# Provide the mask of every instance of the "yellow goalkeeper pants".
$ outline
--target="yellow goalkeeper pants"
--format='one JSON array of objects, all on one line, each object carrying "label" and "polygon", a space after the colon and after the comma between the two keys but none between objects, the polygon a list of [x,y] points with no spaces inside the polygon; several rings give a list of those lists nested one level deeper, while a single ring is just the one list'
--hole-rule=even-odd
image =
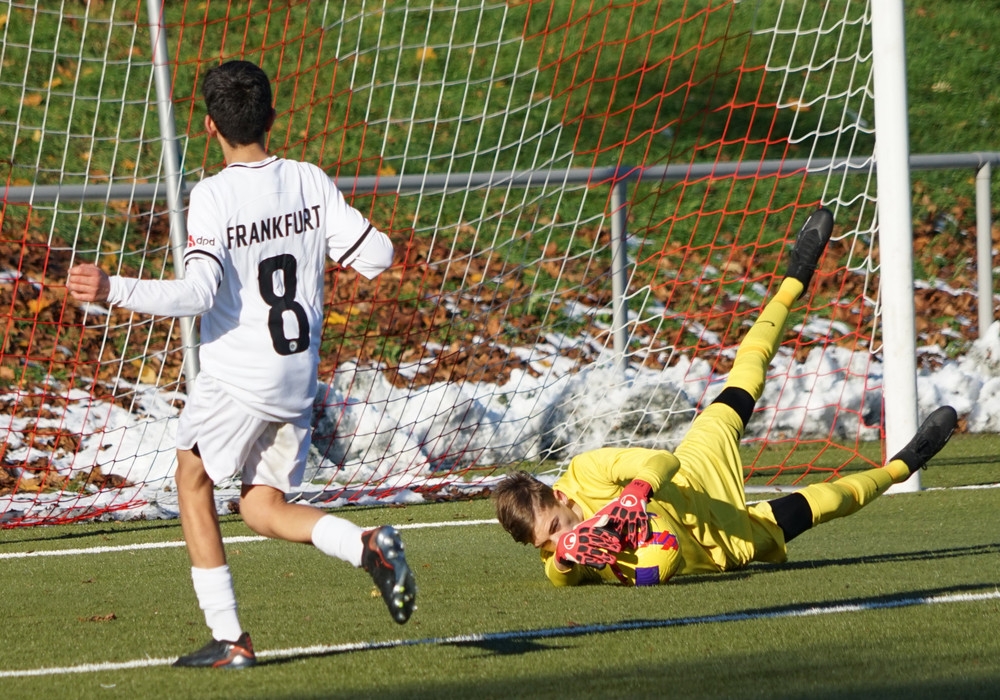
[{"label": "yellow goalkeeper pants", "polygon": [[743,469],[738,450],[740,441],[755,404],[762,394],[768,368],[780,342],[790,306],[804,289],[798,280],[786,278],[739,345],[731,371],[719,396],[696,418],[674,453],[682,465],[681,470],[714,498],[745,508],[745,495],[743,485]]},{"label": "yellow goalkeeper pants", "polygon": [[768,369],[780,343],[790,307],[803,291],[802,283],[786,277],[773,299],[767,303],[741,342],[725,385],[717,398],[696,417],[687,433],[673,453],[681,463],[674,481],[683,487],[687,500],[684,507],[688,516],[706,525],[699,533],[698,540],[719,570],[739,567],[753,560],[784,561],[783,531],[764,503],[747,508],[739,445],[756,402],[762,395]]},{"label": "yellow goalkeeper pants", "polygon": [[[779,346],[790,307],[803,291],[802,283],[792,278],[784,278],[775,296],[765,307],[738,347],[733,366],[722,391],[713,403],[721,403],[729,406],[739,415],[745,428],[755,405],[762,395],[768,368]],[[737,440],[742,436],[742,428]]]},{"label": "yellow goalkeeper pants", "polygon": [[[733,469],[722,480],[728,488],[715,487],[717,492],[724,492],[735,503],[744,504],[742,470],[736,448],[757,401],[762,395],[768,367],[778,348],[790,307],[804,289],[798,280],[786,277],[774,298],[765,307],[739,346],[730,374],[721,394],[703,414],[706,420],[696,419],[683,443],[698,442],[699,433],[705,432],[702,442],[709,442],[709,433],[714,433],[717,442],[719,431],[728,432],[733,447],[727,461]],[[796,493],[768,502],[775,522],[784,533],[786,542],[812,526],[854,513],[886,491],[892,484],[904,481],[910,476],[909,467],[900,460],[892,460],[887,465],[844,477],[834,482],[813,484]],[[734,410],[741,421],[727,420],[722,407],[717,404],[723,404]],[[760,509],[765,518],[768,509]],[[703,479],[709,483],[717,480],[713,479]]]},{"label": "yellow goalkeeper pants", "polygon": [[854,513],[882,494],[892,485],[906,480],[910,475],[909,467],[902,460],[892,460],[887,465],[844,477],[833,482],[812,484],[797,492],[808,502],[812,516],[812,526]]}]

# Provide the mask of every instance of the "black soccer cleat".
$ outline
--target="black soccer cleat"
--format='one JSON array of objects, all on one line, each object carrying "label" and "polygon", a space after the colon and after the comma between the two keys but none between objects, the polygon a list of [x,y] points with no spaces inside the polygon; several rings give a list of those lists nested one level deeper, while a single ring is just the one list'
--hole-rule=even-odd
[{"label": "black soccer cleat", "polygon": [[372,530],[365,531],[362,535],[363,547],[362,568],[370,574],[381,594],[394,620],[400,624],[406,623],[415,608],[416,588],[415,580],[404,554],[404,547],[397,531],[390,526],[383,526]]},{"label": "black soccer cleat", "polygon": [[212,640],[199,650],[178,658],[172,665],[176,667],[208,667],[230,669],[236,669],[252,667],[256,664],[256,657],[248,632],[244,632],[235,642]]},{"label": "black soccer cleat", "polygon": [[798,232],[795,243],[791,252],[786,276],[799,280],[807,290],[817,266],[820,258],[832,234],[833,216],[827,208],[820,208],[811,214]]},{"label": "black soccer cleat", "polygon": [[952,406],[942,406],[931,413],[923,422],[910,442],[898,453],[891,459],[896,460],[902,460],[909,468],[911,475],[919,469],[926,467],[927,462],[939,452],[949,440],[957,425],[957,413]]}]

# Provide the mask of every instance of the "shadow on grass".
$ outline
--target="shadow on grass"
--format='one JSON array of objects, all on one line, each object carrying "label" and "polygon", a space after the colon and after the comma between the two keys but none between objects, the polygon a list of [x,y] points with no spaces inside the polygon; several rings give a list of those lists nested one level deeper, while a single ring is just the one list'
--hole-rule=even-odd
[{"label": "shadow on grass", "polygon": [[263,651],[258,653],[258,664],[276,665],[309,658],[324,657],[353,652],[417,646],[449,646],[478,649],[496,656],[510,656],[560,648],[544,644],[545,640],[562,639],[612,633],[769,619],[790,618],[900,608],[920,605],[1000,599],[1000,581],[942,587],[878,596],[860,597],[761,607],[754,607],[703,615],[662,618],[649,618],[536,629],[478,633],[439,637],[379,641],[283,650]]},{"label": "shadow on grass", "polygon": [[[32,536],[22,539],[12,539],[8,541],[0,541],[0,546],[23,547],[24,543],[55,541],[68,541],[105,536],[121,535],[131,533],[167,529],[176,529],[180,538],[180,523],[178,519],[164,521],[160,524],[152,524],[148,521],[138,521],[134,526],[122,525],[94,530],[87,530],[76,532],[48,532],[39,536]],[[30,526],[34,529],[44,532],[46,527]]]},{"label": "shadow on grass", "polygon": [[744,569],[726,572],[683,576],[672,579],[669,585],[674,586],[697,584],[713,581],[745,579],[757,575],[772,573],[839,566],[937,560],[970,556],[994,556],[1000,553],[1000,543],[975,545],[907,552],[888,553],[831,559],[818,559],[789,562],[778,564],[754,563]]}]

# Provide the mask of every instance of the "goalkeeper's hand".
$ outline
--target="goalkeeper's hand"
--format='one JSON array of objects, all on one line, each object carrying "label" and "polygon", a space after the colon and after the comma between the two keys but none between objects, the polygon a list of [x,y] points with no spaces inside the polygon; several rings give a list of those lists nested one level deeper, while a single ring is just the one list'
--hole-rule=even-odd
[{"label": "goalkeeper's hand", "polygon": [[649,517],[646,511],[646,505],[652,493],[652,487],[644,481],[635,479],[624,488],[621,495],[598,513],[598,516],[606,515],[608,519],[607,526],[620,534],[624,546],[631,549],[636,548],[646,541],[649,537]]},{"label": "goalkeeper's hand", "polygon": [[605,517],[596,517],[581,523],[561,536],[557,541],[556,552],[557,560],[566,565],[578,564],[600,568],[608,564],[614,564],[616,560],[615,553],[621,551],[621,544],[617,535],[603,526],[608,519]]}]

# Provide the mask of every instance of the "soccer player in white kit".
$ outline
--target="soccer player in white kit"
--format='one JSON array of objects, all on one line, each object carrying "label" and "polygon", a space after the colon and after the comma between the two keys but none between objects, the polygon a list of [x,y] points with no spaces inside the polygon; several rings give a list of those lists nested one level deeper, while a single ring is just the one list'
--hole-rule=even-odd
[{"label": "soccer player in white kit", "polygon": [[365,569],[375,581],[395,621],[405,623],[414,609],[416,586],[397,531],[388,526],[367,530],[311,506],[286,502],[285,493],[301,482],[311,438],[310,418],[317,385],[317,372],[323,317],[323,280],[327,257],[371,279],[393,264],[391,240],[348,203],[324,171],[313,165],[268,155],[264,140],[275,118],[269,77],[257,66],[245,61],[229,61],[207,72],[201,87],[206,104],[205,131],[223,147],[226,169],[198,183],[191,192],[183,280],[143,280],[111,276],[90,263],[72,267],[66,287],[77,301],[108,302],[137,312],[167,316],[201,316],[200,372],[181,415],[177,432],[177,485],[182,529],[191,562],[194,589],[214,639],[202,648],[175,661],[178,666],[244,667],[256,663],[250,636],[241,626],[214,502],[214,484],[241,472],[240,514],[249,527],[264,536],[312,544],[325,553]]}]

